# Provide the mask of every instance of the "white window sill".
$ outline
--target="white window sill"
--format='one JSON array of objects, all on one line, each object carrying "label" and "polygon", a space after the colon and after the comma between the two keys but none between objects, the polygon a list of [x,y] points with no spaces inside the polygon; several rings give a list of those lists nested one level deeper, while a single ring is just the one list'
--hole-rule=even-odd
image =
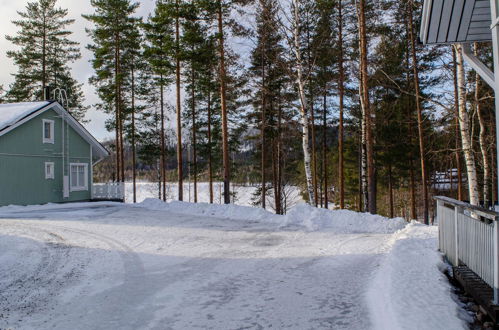
[{"label": "white window sill", "polygon": [[72,192],[83,191],[88,191],[88,187],[74,187],[70,188],[71,193]]},{"label": "white window sill", "polygon": [[43,144],[54,144],[56,143],[52,140],[43,140]]}]

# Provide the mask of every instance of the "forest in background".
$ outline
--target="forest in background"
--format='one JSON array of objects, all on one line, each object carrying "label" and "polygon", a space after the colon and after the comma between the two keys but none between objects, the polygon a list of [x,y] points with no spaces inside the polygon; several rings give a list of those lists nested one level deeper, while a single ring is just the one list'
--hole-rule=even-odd
[{"label": "forest in background", "polygon": [[[147,17],[138,17],[135,13],[140,3],[129,0],[90,0],[95,12],[82,15],[93,24],[87,31],[93,42],[85,46],[72,39],[68,27],[74,22],[68,10],[58,7],[56,0],[38,0],[29,3],[14,23],[18,28],[17,34],[6,37],[18,50],[6,52],[17,67],[13,84],[0,87],[0,103],[41,100],[45,87],[66,89],[68,96],[67,108],[80,121],[87,121],[82,83],[72,78],[70,65],[81,57],[80,47],[87,47],[94,55],[91,63],[94,73],[89,82],[95,87],[100,102],[92,106],[112,116],[105,126],[114,133],[114,140],[104,142],[113,155],[98,165],[94,173],[98,181],[126,181],[147,180],[159,183],[159,198],[166,198],[166,186],[171,182],[194,181],[194,197],[198,181],[224,181],[224,201],[230,203],[230,182],[258,185],[256,204],[266,208],[264,195],[274,195],[276,213],[284,213],[280,204],[284,186],[301,186],[305,200],[318,207],[337,207],[430,222],[434,214],[432,195],[445,195],[488,207],[497,201],[494,101],[493,91],[464,62],[460,47],[419,45],[418,40],[422,1],[410,0],[157,0],[155,10]],[[482,43],[472,45],[476,55],[491,66],[490,44]]]}]

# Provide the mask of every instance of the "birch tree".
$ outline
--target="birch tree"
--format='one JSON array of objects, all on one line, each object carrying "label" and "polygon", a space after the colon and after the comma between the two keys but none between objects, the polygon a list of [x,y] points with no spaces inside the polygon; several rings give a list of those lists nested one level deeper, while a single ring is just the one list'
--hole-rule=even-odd
[{"label": "birch tree", "polygon": [[462,51],[462,46],[458,44],[454,45],[456,53],[457,76],[458,88],[459,121],[462,146],[462,150],[464,155],[466,168],[467,172],[469,196],[470,204],[475,205],[479,205],[479,192],[478,187],[477,172],[474,153],[472,147],[471,131],[470,118],[467,112],[466,105],[466,98],[467,96],[465,72]]}]

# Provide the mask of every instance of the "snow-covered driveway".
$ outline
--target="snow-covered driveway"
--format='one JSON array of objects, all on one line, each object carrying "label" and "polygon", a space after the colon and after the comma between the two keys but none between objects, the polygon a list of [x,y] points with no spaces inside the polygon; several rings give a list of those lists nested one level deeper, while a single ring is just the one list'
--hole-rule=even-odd
[{"label": "snow-covered driveway", "polygon": [[303,227],[281,226],[263,221],[237,221],[212,217],[187,215],[124,205],[98,204],[91,206],[15,212],[0,219],[0,328],[45,329],[260,329],[264,328],[319,329],[365,329],[370,327],[365,295],[368,283],[379,262],[388,234],[340,234],[327,231],[307,231]]}]

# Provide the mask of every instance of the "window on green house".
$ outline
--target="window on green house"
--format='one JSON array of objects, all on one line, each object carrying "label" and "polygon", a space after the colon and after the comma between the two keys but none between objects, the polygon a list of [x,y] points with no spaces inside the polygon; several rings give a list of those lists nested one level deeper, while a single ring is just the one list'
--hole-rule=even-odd
[{"label": "window on green house", "polygon": [[82,163],[70,163],[70,187],[71,191],[77,191],[88,190],[88,164]]},{"label": "window on green house", "polygon": [[55,175],[54,174],[54,163],[52,162],[45,162],[45,179],[54,179]]},{"label": "window on green house", "polygon": [[43,119],[43,143],[54,143],[54,121],[52,120]]}]

